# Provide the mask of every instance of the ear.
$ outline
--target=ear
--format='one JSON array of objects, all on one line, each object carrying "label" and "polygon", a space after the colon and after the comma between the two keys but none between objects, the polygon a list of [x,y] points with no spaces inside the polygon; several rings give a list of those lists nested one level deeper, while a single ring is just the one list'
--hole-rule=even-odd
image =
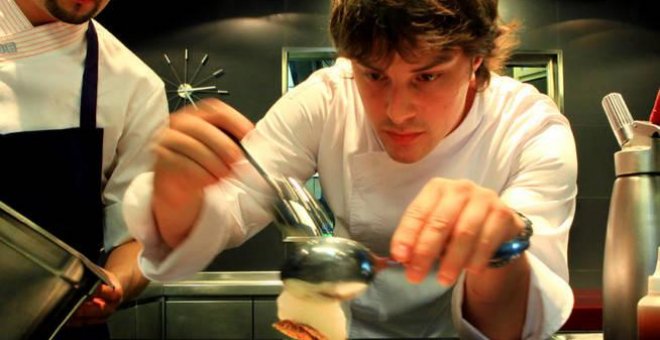
[{"label": "ear", "polygon": [[483,62],[484,59],[483,56],[476,56],[472,58],[472,67],[473,73],[480,67]]},{"label": "ear", "polygon": [[472,58],[471,67],[470,83],[472,86],[476,86],[476,72],[481,65],[483,61],[483,57],[481,56],[476,56]]}]

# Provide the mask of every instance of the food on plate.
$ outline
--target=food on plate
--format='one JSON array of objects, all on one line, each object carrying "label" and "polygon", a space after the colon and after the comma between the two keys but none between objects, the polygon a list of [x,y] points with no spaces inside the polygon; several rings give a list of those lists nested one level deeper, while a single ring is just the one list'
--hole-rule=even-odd
[{"label": "food on plate", "polygon": [[[305,329],[314,330],[320,337],[315,338],[302,336],[309,335],[301,332],[296,334],[302,337],[297,338],[285,333],[281,329],[274,325],[282,333],[295,339],[314,339],[343,340],[347,338],[347,320],[344,313],[341,300],[322,296],[304,295],[294,294],[287,289],[285,283],[285,288],[277,299],[278,319],[283,321],[287,321],[286,325],[304,325]],[[297,327],[298,330],[303,327]]]},{"label": "food on plate", "polygon": [[284,289],[294,295],[304,299],[337,300],[349,300],[353,299],[360,294],[365,291],[368,286],[365,282],[360,282],[356,281],[350,282],[327,282],[313,283],[296,279],[283,279]]},{"label": "food on plate", "polygon": [[299,323],[289,320],[282,320],[273,324],[274,328],[283,334],[293,339],[300,340],[326,340],[327,338],[317,330],[307,325]]}]

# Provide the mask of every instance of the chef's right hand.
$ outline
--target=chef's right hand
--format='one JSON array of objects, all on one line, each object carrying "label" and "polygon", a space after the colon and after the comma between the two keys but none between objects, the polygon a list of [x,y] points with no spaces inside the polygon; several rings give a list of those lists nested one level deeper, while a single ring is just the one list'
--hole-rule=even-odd
[{"label": "chef's right hand", "polygon": [[175,247],[185,239],[197,218],[203,203],[203,191],[205,187],[215,183],[230,173],[231,164],[244,157],[240,149],[233,140],[222,131],[226,131],[239,139],[243,138],[254,126],[250,121],[233,108],[217,99],[204,99],[193,105],[184,107],[171,115],[169,127],[161,132],[155,143],[156,162],[154,168],[154,188],[152,207],[161,237],[168,246]]}]

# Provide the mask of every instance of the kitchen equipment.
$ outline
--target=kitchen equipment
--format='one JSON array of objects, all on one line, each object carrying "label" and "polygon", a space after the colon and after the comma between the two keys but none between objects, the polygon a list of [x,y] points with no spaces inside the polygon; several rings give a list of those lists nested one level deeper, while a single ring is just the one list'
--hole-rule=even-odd
[{"label": "kitchen equipment", "polygon": [[[387,267],[404,265],[391,259],[376,255],[359,242],[339,237],[324,237],[307,240],[303,243],[292,245],[293,249],[289,253],[281,270],[281,280],[295,279],[314,284],[347,282],[370,283],[377,272]],[[497,267],[521,255],[523,251],[529,247],[529,240],[525,235],[513,239],[501,245],[491,260],[490,267]]]},{"label": "kitchen equipment", "polygon": [[[657,262],[655,271],[652,275],[648,277],[648,293],[638,302],[637,317],[638,321],[637,326],[637,330],[638,340],[655,340],[660,339],[660,261]],[[660,255],[660,247],[658,250],[658,255]]]},{"label": "kitchen equipment", "polygon": [[[292,242],[287,248],[287,255],[282,272],[282,280],[293,278],[310,283],[328,282],[326,283],[352,281],[368,283],[373,279],[377,269],[392,263],[375,255],[362,244],[348,239],[332,237],[333,233],[332,221],[319,202],[294,178],[276,178],[268,174],[251,155],[238,138],[224,130],[221,131],[233,140],[242,151],[249,162],[274,191],[277,197],[273,203],[278,227],[285,242]],[[497,250],[490,262],[490,267],[498,267],[521,255],[529,246],[529,239],[532,233],[531,222],[525,217],[520,215],[525,222],[525,230],[523,234],[501,245]]]},{"label": "kitchen equipment", "polygon": [[96,288],[102,282],[109,282],[103,271],[82,255],[0,201],[0,328],[3,339],[51,339],[69,318],[76,309]]},{"label": "kitchen equipment", "polygon": [[660,89],[659,89],[655,100],[653,108],[652,108],[650,116],[649,121],[654,124],[660,126]]},{"label": "kitchen equipment", "polygon": [[273,204],[275,212],[276,224],[280,231],[284,242],[303,242],[315,238],[332,235],[333,231],[333,224],[332,220],[320,204],[305,188],[299,181],[291,177],[274,177],[268,174],[252,156],[237,137],[223,130],[224,133],[233,140],[242,151],[249,162],[273,190],[277,197]]},{"label": "kitchen equipment", "polygon": [[281,270],[281,279],[285,280],[293,278],[312,283],[333,282],[357,282],[368,283],[372,280],[378,269],[378,264],[385,265],[384,259],[379,258],[366,247],[360,243],[349,239],[337,237],[324,237],[310,240],[296,246],[287,258]]},{"label": "kitchen equipment", "polygon": [[653,273],[656,262],[656,251],[660,243],[660,127],[648,122],[634,121],[621,95],[616,92],[603,97],[602,105],[621,149],[614,156],[616,177],[611,197],[607,227],[603,271],[603,323],[605,339],[636,339],[636,314],[638,301],[647,292],[647,277]]}]

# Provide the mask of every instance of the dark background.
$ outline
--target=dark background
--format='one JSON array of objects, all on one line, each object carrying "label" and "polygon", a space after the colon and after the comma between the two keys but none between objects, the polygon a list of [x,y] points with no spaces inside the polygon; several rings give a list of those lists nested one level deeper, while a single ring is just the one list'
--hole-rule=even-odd
[{"label": "dark background", "polygon": [[[660,0],[502,0],[500,4],[500,11],[505,20],[518,19],[523,25],[520,48],[526,50],[561,50],[563,54],[564,112],[571,122],[577,143],[579,162],[579,191],[575,221],[572,228],[569,246],[569,260],[572,286],[579,288],[601,288],[602,264],[607,215],[614,174],[612,154],[619,149],[600,104],[602,97],[611,92],[621,92],[635,119],[647,120],[660,84]],[[232,93],[221,97],[255,122],[281,94],[282,47],[330,47],[327,29],[329,0],[233,0],[166,2],[113,0],[98,19],[160,75],[173,79],[161,54],[167,53],[177,68],[181,69],[184,48],[190,51],[190,68],[194,69],[204,53],[209,53],[209,63],[200,71],[203,76],[220,67],[226,72],[212,83]],[[218,257],[208,270],[277,270],[282,260],[283,250],[277,229],[269,227],[240,248],[228,251]]]}]

